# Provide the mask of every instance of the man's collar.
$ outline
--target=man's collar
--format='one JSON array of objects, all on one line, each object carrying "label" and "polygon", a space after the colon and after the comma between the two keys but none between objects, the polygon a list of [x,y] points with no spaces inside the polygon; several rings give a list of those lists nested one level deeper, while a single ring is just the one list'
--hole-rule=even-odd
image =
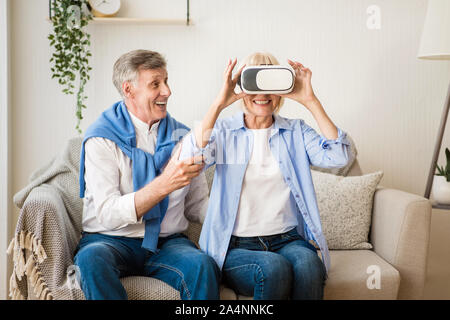
[{"label": "man's collar", "polygon": [[147,123],[141,120],[137,117],[131,112],[129,111],[130,118],[137,131],[147,134],[150,131],[154,131],[158,128],[160,121],[159,121],[155,123],[150,127]]}]

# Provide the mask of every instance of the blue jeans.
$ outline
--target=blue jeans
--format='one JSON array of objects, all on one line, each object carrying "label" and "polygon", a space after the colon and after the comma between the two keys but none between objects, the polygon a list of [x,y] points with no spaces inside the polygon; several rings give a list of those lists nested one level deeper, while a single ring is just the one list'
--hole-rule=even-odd
[{"label": "blue jeans", "polygon": [[220,271],[214,260],[200,250],[184,234],[175,234],[165,238],[159,238],[158,246],[159,252],[155,255],[141,247],[142,238],[132,238],[106,235],[95,233],[83,233],[73,262],[79,267],[81,287],[87,300],[112,299],[116,300],[129,298],[120,280],[121,277],[132,276],[146,276],[156,278],[165,282],[180,292],[181,299],[188,300],[219,299],[219,291]]},{"label": "blue jeans", "polygon": [[285,233],[270,236],[248,237],[238,237],[232,236],[223,269],[224,281],[240,295],[253,296],[255,300],[278,299],[323,299],[323,290],[326,278],[326,270],[324,264],[318,256],[315,247],[301,237],[295,229]]}]

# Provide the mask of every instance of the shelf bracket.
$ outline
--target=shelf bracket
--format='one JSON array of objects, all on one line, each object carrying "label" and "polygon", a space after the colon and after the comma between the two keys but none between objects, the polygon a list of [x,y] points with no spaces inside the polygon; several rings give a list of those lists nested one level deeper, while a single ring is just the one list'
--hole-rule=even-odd
[{"label": "shelf bracket", "polygon": [[187,0],[187,5],[186,20],[186,25],[189,26],[190,22],[190,0]]}]

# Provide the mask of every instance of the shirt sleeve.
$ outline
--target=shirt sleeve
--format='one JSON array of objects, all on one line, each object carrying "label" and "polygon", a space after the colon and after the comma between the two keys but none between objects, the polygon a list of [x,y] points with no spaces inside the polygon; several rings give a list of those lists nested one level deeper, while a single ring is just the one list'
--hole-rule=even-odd
[{"label": "shirt sleeve", "polygon": [[92,138],[85,142],[85,178],[86,188],[93,199],[96,217],[99,223],[108,230],[115,230],[120,229],[130,224],[135,224],[138,222],[136,213],[134,200],[135,192],[126,194],[122,194],[120,190],[120,170],[118,160],[116,156],[115,144],[111,141],[103,138]]},{"label": "shirt sleeve", "polygon": [[180,154],[179,159],[182,160],[193,157],[194,156],[203,155],[205,163],[204,171],[205,170],[216,163],[216,150],[217,146],[216,141],[216,129],[213,129],[211,135],[207,144],[205,147],[201,148],[197,147],[196,139],[193,129],[184,137],[182,141],[182,149]]},{"label": "shirt sleeve", "polygon": [[303,137],[305,146],[310,162],[314,166],[324,168],[338,168],[343,167],[349,163],[351,156],[350,147],[350,143],[346,136],[346,132],[337,127],[338,137],[335,139],[327,139],[323,135],[319,135],[314,129],[309,126],[301,119],[301,124]]},{"label": "shirt sleeve", "polygon": [[203,171],[200,175],[191,180],[188,192],[185,199],[185,215],[188,220],[194,222],[201,223],[203,224],[206,214],[208,206],[209,194],[208,183],[207,185],[206,177]]}]

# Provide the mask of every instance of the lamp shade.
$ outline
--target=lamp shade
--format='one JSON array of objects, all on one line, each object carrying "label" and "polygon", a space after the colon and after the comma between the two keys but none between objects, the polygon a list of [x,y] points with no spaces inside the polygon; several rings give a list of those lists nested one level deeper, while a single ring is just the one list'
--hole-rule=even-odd
[{"label": "lamp shade", "polygon": [[422,59],[441,60],[450,60],[450,0],[429,0],[427,12],[423,29],[418,58]]}]

